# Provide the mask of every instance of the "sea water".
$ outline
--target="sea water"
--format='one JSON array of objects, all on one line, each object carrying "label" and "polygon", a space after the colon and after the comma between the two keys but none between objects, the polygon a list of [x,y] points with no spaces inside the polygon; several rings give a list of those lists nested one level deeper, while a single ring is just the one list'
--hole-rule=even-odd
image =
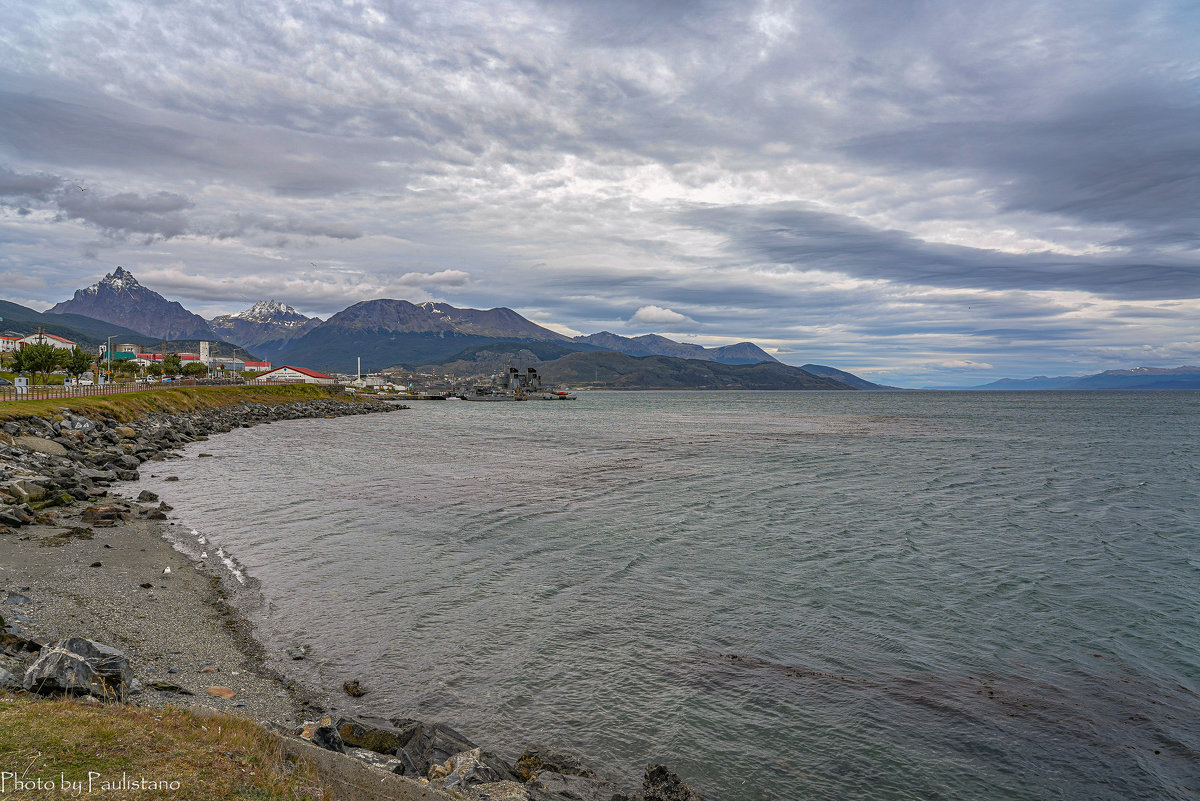
[{"label": "sea water", "polygon": [[391,414],[284,422],[235,431],[201,444],[214,457],[171,464],[179,484],[143,483],[165,493],[178,515],[258,582],[266,602],[254,622],[270,649],[311,646],[309,659],[277,665],[337,697],[342,682],[355,677],[372,691],[353,707],[365,713],[443,721],[509,758],[534,741],[570,750],[634,787],[646,763],[663,762],[717,799],[1185,799],[1200,793],[1200,393],[590,392],[571,402],[421,403]]}]

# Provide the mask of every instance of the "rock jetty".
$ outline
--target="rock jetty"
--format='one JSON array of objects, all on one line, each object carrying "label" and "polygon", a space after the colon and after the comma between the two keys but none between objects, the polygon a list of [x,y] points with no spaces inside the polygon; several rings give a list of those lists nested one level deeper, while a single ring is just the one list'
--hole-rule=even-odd
[{"label": "rock jetty", "polygon": [[115,482],[138,480],[140,466],[147,461],[162,461],[166,453],[186,444],[241,427],[289,419],[319,418],[395,411],[406,407],[376,401],[346,402],[327,398],[277,405],[249,403],[233,407],[180,414],[154,414],[128,424],[107,416],[88,417],[65,410],[51,418],[33,416],[9,421],[0,426],[0,526],[17,527],[34,523],[45,509],[101,499]]}]

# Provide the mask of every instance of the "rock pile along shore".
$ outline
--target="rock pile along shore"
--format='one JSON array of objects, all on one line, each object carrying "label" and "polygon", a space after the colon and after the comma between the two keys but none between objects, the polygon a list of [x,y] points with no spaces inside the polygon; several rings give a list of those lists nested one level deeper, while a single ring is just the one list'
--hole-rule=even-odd
[{"label": "rock pile along shore", "polygon": [[696,801],[701,797],[662,765],[647,766],[640,792],[619,788],[573,757],[543,746],[526,747],[515,765],[479,747],[447,725],[400,718],[307,717],[322,710],[293,685],[270,672],[244,618],[222,598],[219,579],[189,562],[164,539],[168,506],[147,490],[133,502],[109,494],[117,482],[137,480],[148,463],[179,457],[174,450],[218,433],[266,422],[396,411],[405,407],[383,402],[319,399],[273,405],[258,403],[178,414],[153,414],[132,422],[62,411],[54,416],[13,419],[0,425],[0,609],[9,619],[0,618],[0,689],[157,705],[199,703],[236,714],[250,715],[288,738],[296,737],[396,777],[418,780],[424,788],[478,801]]}]

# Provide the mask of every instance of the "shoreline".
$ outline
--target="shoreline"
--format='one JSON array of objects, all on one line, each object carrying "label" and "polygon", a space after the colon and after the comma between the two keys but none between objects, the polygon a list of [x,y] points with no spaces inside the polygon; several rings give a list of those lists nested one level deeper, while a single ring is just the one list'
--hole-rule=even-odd
[{"label": "shoreline", "polygon": [[[152,414],[126,425],[112,417],[94,419],[64,410],[54,422],[39,416],[7,421],[0,428],[0,615],[19,636],[45,644],[73,635],[112,644],[127,655],[139,688],[134,698],[141,706],[206,706],[290,729],[312,715],[315,696],[270,668],[268,654],[247,618],[259,601],[253,581],[240,586],[230,571],[188,552],[176,522],[167,518],[171,507],[151,492],[137,499],[121,493],[120,486],[150,469],[166,474],[179,446],[239,427],[282,419],[313,418],[396,411],[407,407],[373,402],[318,399],[269,406],[256,402],[237,407],[180,414]],[[206,692],[212,686],[230,687],[236,694],[225,699]],[[26,501],[16,506],[3,503],[9,499]],[[12,673],[12,659],[0,663]]]},{"label": "shoreline", "polygon": [[[661,765],[647,765],[641,793],[629,792],[582,764],[577,757],[542,746],[525,747],[515,765],[481,748],[444,723],[339,716],[336,690],[305,686],[269,665],[274,658],[284,665],[287,654],[270,654],[249,621],[262,599],[254,577],[243,577],[229,561],[196,551],[178,521],[167,518],[172,508],[149,489],[134,498],[119,493],[121,483],[138,480],[144,471],[170,482],[170,464],[182,446],[237,428],[287,419],[313,419],[408,409],[395,403],[327,398],[269,405],[256,401],[237,406],[176,413],[149,413],[131,421],[61,409],[50,418],[35,414],[0,424],[0,610],[12,638],[44,647],[65,637],[82,637],[118,648],[132,667],[129,703],[148,707],[175,706],[247,717],[300,746],[290,734],[386,773],[417,780],[428,790],[452,788],[465,798],[551,801],[584,797],[612,801],[697,801],[701,796]],[[0,679],[20,677],[30,655],[0,650]]]}]

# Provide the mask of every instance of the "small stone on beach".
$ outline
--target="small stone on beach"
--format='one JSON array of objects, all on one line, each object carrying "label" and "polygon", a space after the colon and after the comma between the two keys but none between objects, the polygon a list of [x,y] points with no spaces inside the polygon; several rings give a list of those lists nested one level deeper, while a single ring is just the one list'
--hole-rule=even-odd
[{"label": "small stone on beach", "polygon": [[214,686],[206,688],[205,692],[210,695],[226,699],[231,699],[237,694],[230,688],[222,686]]}]

